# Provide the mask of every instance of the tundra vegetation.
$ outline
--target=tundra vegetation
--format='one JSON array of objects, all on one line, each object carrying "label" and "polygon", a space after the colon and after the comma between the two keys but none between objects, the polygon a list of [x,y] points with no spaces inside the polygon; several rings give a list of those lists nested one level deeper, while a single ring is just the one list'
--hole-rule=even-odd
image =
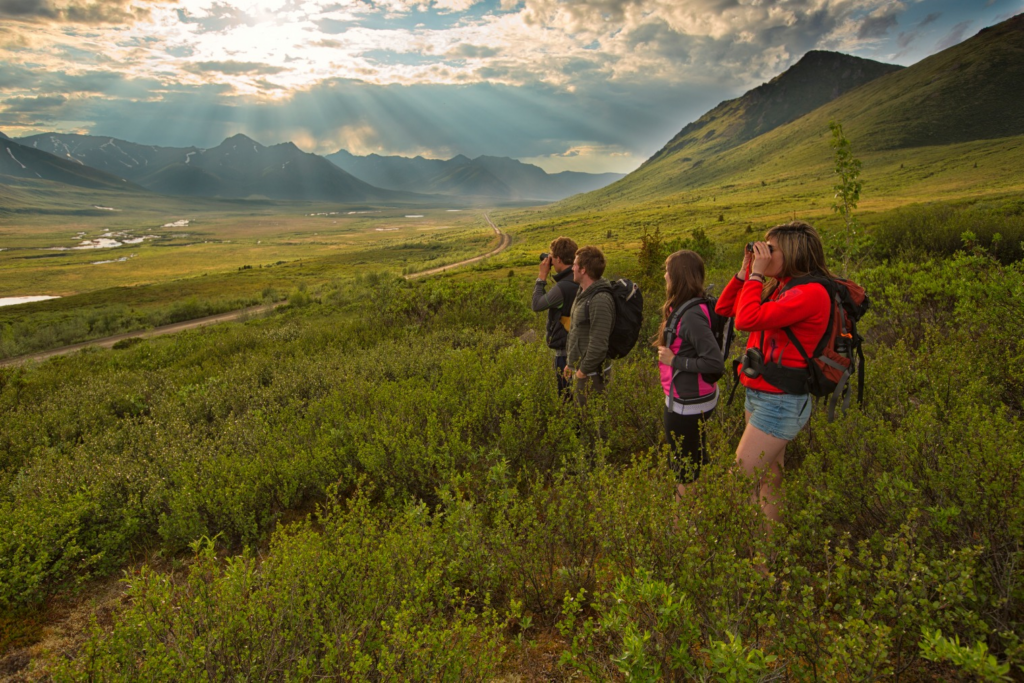
[{"label": "tundra vegetation", "polygon": [[[56,207],[44,206],[39,213],[14,213],[0,232],[0,291],[12,295],[55,294],[62,297],[44,303],[0,308],[0,359],[121,333],[135,331],[289,298],[300,288],[322,287],[339,277],[386,270],[397,274],[425,270],[475,256],[498,242],[480,209],[451,210],[340,206],[262,201],[239,207],[240,202],[200,200],[184,208],[177,199],[157,198],[152,207],[131,196],[107,198],[117,211],[98,209],[55,220]],[[145,242],[108,249],[74,249],[83,241],[105,234],[151,236]]]},{"label": "tundra vegetation", "polygon": [[[495,235],[480,222],[432,255],[433,238],[419,240],[403,264],[402,238],[384,248],[349,247],[288,263],[246,258],[214,273],[124,290],[98,288],[78,302],[62,299],[26,306],[3,321],[46,329],[62,306],[92,301],[113,307],[154,290],[160,306],[289,298],[274,315],[0,371],[0,670],[61,681],[339,680],[1020,680],[1024,675],[1024,343],[1018,322],[1024,318],[1024,136],[975,113],[1000,111],[1000,120],[1017,121],[1014,60],[986,50],[1002,29],[965,44],[967,59],[947,52],[866,85],[788,125],[695,160],[681,138],[624,180],[549,207],[495,209],[491,218],[515,240],[501,255],[454,273],[410,283],[400,273],[487,250]],[[730,465],[743,424],[742,391],[710,421],[713,462],[679,502],[660,442],[662,393],[652,349],[643,343],[617,366],[608,391],[581,411],[558,400],[538,317],[527,308],[539,252],[561,233],[606,250],[610,274],[643,282],[649,307],[642,339],[654,334],[664,255],[686,245],[708,259],[710,280],[721,288],[739,264],[743,244],[796,217],[825,231],[833,263],[844,262],[873,299],[862,325],[867,356],[866,401],[830,424],[819,410],[788,450],[783,522],[769,527],[748,501],[751,483]],[[833,211],[836,162],[826,141],[830,118],[840,119],[862,163],[855,235]],[[55,611],[82,609],[120,577],[124,596],[97,606],[92,623],[58,642],[44,638]],[[962,94],[991,70],[1010,85],[984,91],[997,101]],[[964,110],[938,94],[953,78]]]},{"label": "tundra vegetation", "polygon": [[408,283],[392,270],[326,277],[273,316],[0,371],[0,607],[5,651],[22,651],[41,638],[37,625],[48,604],[85,600],[104,577],[123,576],[125,598],[60,650],[38,654],[26,671],[60,680],[548,680],[747,680],[1008,679],[1024,666],[1024,432],[1024,344],[1012,320],[1024,319],[1024,274],[1020,201],[1006,196],[980,202],[906,207],[867,216],[851,273],[873,296],[864,326],[868,354],[866,402],[830,425],[819,410],[789,450],[784,522],[767,530],[747,500],[750,483],[729,466],[742,426],[742,397],[717,412],[710,437],[714,460],[690,495],[677,503],[659,440],[661,393],[652,351],[642,345],[618,365],[608,392],[581,412],[558,401],[544,344],[521,339],[541,324],[526,306],[536,260],[526,259],[559,233],[594,235],[610,249],[611,273],[651,283],[646,335],[653,333],[660,262],[670,248],[695,247],[711,261],[710,279],[722,287],[739,260],[741,245],[765,226],[684,227],[653,210],[646,219],[606,215],[514,223],[515,211],[498,217],[520,240],[511,253],[453,276]]}]

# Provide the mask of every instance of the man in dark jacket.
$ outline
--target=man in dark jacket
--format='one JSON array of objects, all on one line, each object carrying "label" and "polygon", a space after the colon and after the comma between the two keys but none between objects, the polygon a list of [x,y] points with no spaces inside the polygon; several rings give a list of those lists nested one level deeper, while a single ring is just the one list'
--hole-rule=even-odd
[{"label": "man in dark jacket", "polygon": [[[554,365],[556,371],[559,393],[564,399],[569,397],[569,381],[562,375],[566,364],[566,345],[570,319],[569,314],[580,286],[574,282],[572,268],[577,248],[576,242],[567,237],[559,237],[550,243],[550,254],[540,262],[540,267],[532,299],[531,307],[535,313],[547,310],[546,339],[547,345],[555,352]],[[555,271],[554,284],[550,291],[545,291],[547,279],[553,267]]]},{"label": "man in dark jacket", "polygon": [[615,306],[611,283],[603,277],[606,261],[600,249],[592,245],[578,249],[573,267],[574,281],[581,286],[571,312],[571,320],[567,343],[567,366],[564,373],[567,380],[573,371],[576,379],[575,396],[578,405],[584,405],[590,393],[603,391],[610,376],[610,364],[607,360],[608,344],[615,321]]}]

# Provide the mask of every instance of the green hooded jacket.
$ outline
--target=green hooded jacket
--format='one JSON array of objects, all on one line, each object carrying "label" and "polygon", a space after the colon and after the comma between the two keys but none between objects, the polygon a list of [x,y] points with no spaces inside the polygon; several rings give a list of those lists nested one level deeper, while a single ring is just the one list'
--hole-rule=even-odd
[{"label": "green hooded jacket", "polygon": [[601,371],[605,362],[608,349],[608,343],[615,321],[615,303],[613,298],[611,282],[601,277],[587,288],[578,293],[572,306],[570,327],[567,343],[567,359],[568,365],[589,375]]}]

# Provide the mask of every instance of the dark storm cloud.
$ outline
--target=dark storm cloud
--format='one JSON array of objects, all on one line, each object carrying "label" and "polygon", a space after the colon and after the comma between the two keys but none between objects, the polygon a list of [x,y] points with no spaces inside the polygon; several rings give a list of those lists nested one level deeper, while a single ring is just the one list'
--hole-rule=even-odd
[{"label": "dark storm cloud", "polygon": [[109,24],[130,22],[145,18],[149,15],[149,11],[124,0],[108,0],[104,2],[91,2],[73,3],[57,6],[48,0],[0,0],[0,16],[25,21],[41,21],[92,24]]},{"label": "dark storm cloud", "polygon": [[209,72],[217,72],[229,75],[253,74],[258,75],[274,75],[287,70],[285,68],[254,62],[222,61],[205,61],[188,65],[184,67],[187,71],[198,74],[203,74]]},{"label": "dark storm cloud", "polygon": [[637,50],[643,48],[653,53],[673,60],[676,64],[683,65],[691,62],[691,56],[700,41],[674,30],[663,20],[658,19],[645,24],[627,34],[626,42],[631,50]]},{"label": "dark storm cloud", "polygon": [[887,35],[889,30],[897,25],[897,18],[895,13],[889,13],[879,16],[870,16],[863,21],[858,31],[858,39],[864,39],[879,38]]},{"label": "dark storm cloud", "polygon": [[968,28],[972,22],[970,21],[962,21],[954,26],[947,34],[944,38],[940,40],[936,47],[936,51],[940,51],[948,48],[961,42]]},{"label": "dark storm cloud", "polygon": [[38,80],[35,74],[30,70],[24,67],[6,64],[0,71],[0,91],[10,89],[18,89],[36,85]]},{"label": "dark storm cloud", "polygon": [[25,17],[56,18],[56,11],[44,0],[0,0],[0,15],[11,17]]},{"label": "dark storm cloud", "polygon": [[185,10],[181,9],[176,10],[179,21],[186,24],[193,24],[199,26],[199,33],[203,33],[221,31],[239,26],[255,26],[258,21],[240,9],[221,3],[213,3],[207,10],[209,15],[202,17],[194,17]]},{"label": "dark storm cloud", "polygon": [[61,95],[56,96],[26,97],[16,97],[5,100],[2,105],[5,112],[18,112],[27,113],[46,112],[58,108],[67,102],[67,98]]},{"label": "dark storm cloud", "polygon": [[447,53],[449,57],[478,58],[488,58],[497,55],[499,51],[492,47],[467,44],[461,44]]}]

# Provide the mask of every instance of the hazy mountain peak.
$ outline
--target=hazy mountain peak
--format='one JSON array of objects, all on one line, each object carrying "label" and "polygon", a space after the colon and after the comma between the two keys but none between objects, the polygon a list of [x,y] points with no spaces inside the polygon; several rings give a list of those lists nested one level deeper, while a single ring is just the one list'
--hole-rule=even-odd
[{"label": "hazy mountain peak", "polygon": [[262,148],[263,146],[242,133],[239,133],[225,139],[220,146],[228,146],[242,144],[251,144],[258,148]]},{"label": "hazy mountain peak", "polygon": [[459,154],[452,158],[448,161],[460,164],[469,164],[473,161],[463,154]]},{"label": "hazy mountain peak", "polygon": [[12,140],[11,139],[11,138],[2,132],[0,132],[0,139]]}]

